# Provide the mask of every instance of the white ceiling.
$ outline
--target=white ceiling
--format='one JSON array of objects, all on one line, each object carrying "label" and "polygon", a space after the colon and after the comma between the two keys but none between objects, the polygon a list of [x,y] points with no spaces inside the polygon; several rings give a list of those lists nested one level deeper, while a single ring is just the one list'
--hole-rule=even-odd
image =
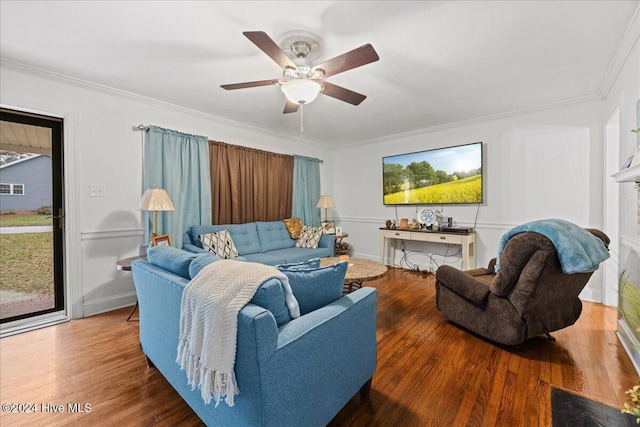
[{"label": "white ceiling", "polygon": [[282,69],[241,34],[245,31],[264,31],[276,41],[281,34],[295,29],[318,33],[326,47],[318,63],[370,42],[381,57],[379,61],[326,79],[331,82],[369,96],[360,106],[354,106],[323,95],[304,109],[304,138],[333,148],[485,117],[603,96],[615,77],[616,68],[624,60],[618,52],[630,23],[638,12],[639,1],[473,1],[383,2],[345,1],[247,2],[57,1],[0,1],[0,56],[5,64],[30,66],[167,102],[294,139],[300,135],[300,114],[283,114],[284,96],[276,85],[225,92],[221,84],[280,78]]}]

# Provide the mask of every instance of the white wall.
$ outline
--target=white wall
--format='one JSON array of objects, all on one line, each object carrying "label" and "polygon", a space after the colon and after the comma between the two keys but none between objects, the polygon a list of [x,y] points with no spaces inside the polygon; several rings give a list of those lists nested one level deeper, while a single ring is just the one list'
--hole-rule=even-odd
[{"label": "white wall", "polygon": [[[355,247],[352,255],[377,260],[380,252],[379,229],[387,218],[414,217],[417,209],[413,207],[388,207],[382,206],[382,156],[480,141],[484,142],[484,203],[480,206],[477,225],[477,266],[485,266],[495,253],[500,236],[511,227],[534,219],[560,217],[584,226],[603,228],[603,130],[605,101],[596,101],[410,135],[347,148],[333,152],[311,143],[279,137],[232,125],[205,115],[131,95],[29,71],[3,68],[0,77],[0,102],[5,106],[40,106],[39,112],[62,110],[71,112],[70,132],[75,152],[65,153],[74,160],[66,172],[68,179],[75,180],[74,193],[66,196],[73,201],[68,219],[78,226],[70,244],[78,247],[77,273],[79,308],[72,313],[75,318],[134,303],[135,295],[130,275],[115,270],[115,262],[120,258],[136,255],[142,240],[141,214],[136,210],[141,194],[142,158],[140,133],[131,129],[139,123],[152,124],[188,133],[206,135],[211,139],[283,153],[321,157],[322,192],[332,194],[337,207],[329,211],[329,216],[350,235],[346,241]],[[475,220],[476,206],[445,206],[444,215],[453,217],[457,225],[472,226]],[[601,300],[602,277],[598,271],[583,294],[583,299]],[[442,247],[408,242],[407,250],[445,253]],[[425,255],[417,254],[410,259],[423,269],[436,268]],[[89,197],[89,185],[104,185],[105,198]],[[629,124],[629,111],[622,111],[622,126]],[[459,257],[448,257],[447,263],[460,266]],[[442,263],[442,257],[435,256],[436,263]],[[633,69],[624,72],[633,76]]]},{"label": "white wall", "polygon": [[[67,277],[76,291],[72,302],[74,318],[85,316],[135,303],[135,293],[130,273],[118,272],[115,267],[116,260],[138,254],[139,246],[143,243],[141,214],[137,210],[142,192],[142,163],[141,132],[131,129],[139,124],[155,125],[188,133],[207,136],[211,139],[280,153],[297,154],[324,159],[321,169],[322,192],[331,192],[333,182],[330,152],[315,144],[283,138],[228,124],[215,118],[166,104],[56,76],[51,76],[29,70],[19,70],[12,68],[1,68],[0,79],[0,103],[6,107],[16,107],[45,113],[68,112],[72,119],[65,123],[69,146],[65,155],[73,161],[67,164],[66,179],[73,182],[71,194],[67,194],[67,223],[76,232],[68,233],[69,245],[77,248],[77,257],[73,255]],[[89,185],[104,185],[106,197],[89,197]]]},{"label": "white wall", "polygon": [[[637,129],[639,125],[636,118],[636,103],[640,101],[640,44],[637,36],[640,32],[640,17],[637,16],[630,31],[636,34],[635,43],[628,56],[623,67],[605,101],[604,118],[610,115],[619,108],[620,118],[619,124],[620,146],[620,153],[619,164],[622,165],[625,159],[634,154],[637,146],[640,146],[640,136],[629,131],[633,129]],[[610,249],[618,252],[616,259],[618,274],[624,273],[626,278],[637,286],[640,282],[640,218],[639,199],[640,195],[633,182],[619,183],[619,234],[618,244]],[[625,321],[618,321],[618,334],[630,357],[638,373],[640,374],[640,353],[637,346],[639,344],[638,335]],[[607,283],[607,286],[617,291],[619,283]],[[605,178],[613,180],[610,176]]]},{"label": "white wall", "polygon": [[[373,144],[345,148],[334,153],[334,199],[337,207],[332,213],[336,221],[349,235],[347,241],[355,247],[352,255],[377,260],[380,252],[379,229],[387,218],[396,218],[395,207],[385,207],[382,202],[382,169],[381,160],[384,156],[481,141],[484,145],[484,201],[478,213],[476,254],[478,267],[486,266],[491,258],[495,257],[499,239],[504,232],[516,225],[537,219],[562,218],[586,227],[602,228],[603,222],[603,137],[602,120],[603,100],[586,103],[446,129],[377,142]],[[444,216],[452,216],[456,225],[470,226],[474,224],[477,206],[443,205],[436,208],[443,208]],[[600,300],[602,281],[600,274],[596,273],[582,296],[586,299]],[[444,254],[447,249],[441,245],[427,245],[415,242],[406,242],[406,250]],[[425,269],[437,267],[426,255],[418,253],[411,256],[410,261]],[[414,218],[418,207],[397,207],[397,217]],[[447,263],[461,268],[460,257],[448,257]],[[397,250],[396,263],[403,255]],[[436,256],[437,264],[441,263],[443,258]],[[456,252],[452,247],[448,253]]]}]

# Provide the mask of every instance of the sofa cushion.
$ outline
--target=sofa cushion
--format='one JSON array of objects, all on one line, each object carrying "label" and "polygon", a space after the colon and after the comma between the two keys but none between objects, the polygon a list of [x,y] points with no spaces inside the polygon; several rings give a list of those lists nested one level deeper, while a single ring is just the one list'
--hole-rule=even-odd
[{"label": "sofa cushion", "polygon": [[270,255],[279,257],[284,259],[286,264],[301,262],[307,260],[311,258],[318,258],[327,257],[331,255],[329,248],[323,248],[319,247],[315,249],[301,248],[292,248],[276,250],[269,252]]},{"label": "sofa cushion", "polygon": [[228,230],[221,230],[221,231],[212,233],[202,234],[197,237],[202,241],[203,247],[211,253],[218,256],[223,259],[233,259],[238,257],[238,251],[235,246],[232,238]]},{"label": "sofa cushion", "polygon": [[292,248],[296,242],[290,235],[284,222],[280,221],[270,221],[268,222],[256,222],[256,228],[262,252],[266,252],[279,249]]},{"label": "sofa cushion", "polygon": [[285,219],[283,221],[288,231],[291,238],[293,239],[297,239],[300,237],[300,233],[303,226],[304,225],[301,219],[297,217]]},{"label": "sofa cushion", "polygon": [[184,251],[174,247],[166,245],[161,245],[148,248],[147,253],[147,258],[150,263],[158,267],[162,268],[186,279],[190,279],[189,268],[191,261],[198,255]]},{"label": "sofa cushion", "polygon": [[319,241],[322,235],[322,227],[303,226],[301,232],[300,237],[296,243],[295,242],[295,247],[308,248],[316,249],[318,246]]},{"label": "sofa cushion", "polygon": [[273,315],[276,321],[278,327],[288,323],[291,319],[288,308],[286,304],[285,293],[284,288],[280,280],[276,278],[273,278],[268,280],[259,287],[250,302],[269,310]]},{"label": "sofa cushion", "polygon": [[247,261],[276,266],[275,265],[286,263],[286,259],[283,257],[273,253],[272,251],[268,253],[257,253],[249,254],[244,257]]},{"label": "sofa cushion", "polygon": [[276,268],[282,271],[285,270],[297,270],[315,268],[319,268],[320,264],[320,258],[314,258],[305,261],[299,262],[276,265]]},{"label": "sofa cushion", "polygon": [[306,314],[339,299],[342,295],[344,280],[348,264],[347,262],[339,262],[337,264],[325,267],[295,270],[293,269],[285,269],[281,271],[288,277],[294,295],[298,301],[301,315]]},{"label": "sofa cushion", "polygon": [[221,258],[215,255],[210,253],[204,254],[198,254],[194,257],[190,263],[189,268],[189,277],[192,279],[205,267],[210,264],[223,258]]}]

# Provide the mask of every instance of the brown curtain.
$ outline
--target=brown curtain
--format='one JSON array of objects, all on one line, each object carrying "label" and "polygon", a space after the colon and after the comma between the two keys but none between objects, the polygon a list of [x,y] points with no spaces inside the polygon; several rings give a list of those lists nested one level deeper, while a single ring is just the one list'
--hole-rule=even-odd
[{"label": "brown curtain", "polygon": [[292,206],[294,157],[215,141],[209,141],[211,174],[212,224],[235,224],[259,221],[273,221],[291,217]]}]

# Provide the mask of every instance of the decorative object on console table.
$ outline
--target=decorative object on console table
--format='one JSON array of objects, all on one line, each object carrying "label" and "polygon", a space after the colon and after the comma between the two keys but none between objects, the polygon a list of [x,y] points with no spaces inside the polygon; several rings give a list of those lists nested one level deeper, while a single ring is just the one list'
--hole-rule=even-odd
[{"label": "decorative object on console table", "polygon": [[158,228],[158,211],[175,211],[175,207],[165,189],[153,188],[147,189],[140,204],[139,211],[145,211],[154,212],[153,232],[152,237],[158,236],[157,230]]},{"label": "decorative object on console table", "polygon": [[407,229],[408,227],[408,219],[406,218],[402,218],[400,222],[400,224],[399,228],[402,229]]},{"label": "decorative object on console table", "polygon": [[417,216],[418,222],[425,225],[426,226],[430,226],[435,222],[436,218],[436,214],[434,210],[430,208],[424,208],[419,211]]},{"label": "decorative object on console table", "polygon": [[337,231],[335,237],[336,238],[335,245],[335,255],[338,256],[345,255],[348,253],[349,249],[349,244],[345,242],[343,242],[343,239],[349,236],[348,233],[344,233],[341,229],[339,234]]},{"label": "decorative object on console table", "polygon": [[326,194],[322,195],[317,204],[317,208],[324,208],[324,222],[328,222],[327,213],[328,208],[335,208],[335,204],[330,195]]}]

